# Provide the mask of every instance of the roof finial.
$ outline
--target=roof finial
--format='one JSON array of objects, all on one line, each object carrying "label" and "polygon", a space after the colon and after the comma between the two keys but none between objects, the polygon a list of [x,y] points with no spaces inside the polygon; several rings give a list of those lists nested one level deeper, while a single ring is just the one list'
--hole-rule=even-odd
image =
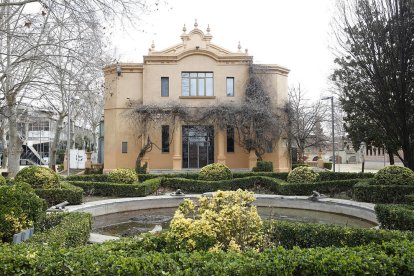
[{"label": "roof finial", "polygon": [[198,26],[197,19],[195,19],[194,27],[197,28]]},{"label": "roof finial", "polygon": [[240,40],[238,43],[238,49],[240,53],[242,47],[241,46]]},{"label": "roof finial", "polygon": [[211,30],[209,25],[208,23],[207,31],[206,29],[207,33],[210,33]]},{"label": "roof finial", "polygon": [[248,49],[246,47],[245,52],[245,54],[248,54]]},{"label": "roof finial", "polygon": [[153,49],[155,48],[155,44],[153,39],[151,46],[152,50]]},{"label": "roof finial", "polygon": [[183,29],[182,29],[185,34],[187,30],[185,25],[184,23]]}]

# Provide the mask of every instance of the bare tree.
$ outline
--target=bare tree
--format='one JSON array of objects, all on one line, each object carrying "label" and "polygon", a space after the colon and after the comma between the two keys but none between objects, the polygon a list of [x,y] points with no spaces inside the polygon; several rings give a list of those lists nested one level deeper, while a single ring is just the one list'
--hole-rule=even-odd
[{"label": "bare tree", "polygon": [[[84,34],[100,28],[112,20],[117,19],[123,21],[124,17],[134,22],[140,16],[135,16],[137,11],[147,11],[151,9],[146,0],[131,1],[127,0],[64,1],[60,0],[24,1],[13,1],[3,0],[0,6],[0,97],[5,99],[5,114],[8,124],[8,142],[9,172],[11,176],[15,175],[19,169],[19,163],[22,146],[22,141],[19,136],[17,125],[20,103],[38,99],[38,95],[33,93],[36,86],[50,84],[46,80],[41,78],[47,65],[65,70],[61,62],[58,66],[55,62],[57,57],[61,54],[57,49],[71,50],[72,45],[71,41],[75,36],[78,41],[84,41],[84,44],[88,43]],[[62,30],[78,34],[65,41],[68,36],[60,36]],[[35,7],[27,8],[28,3],[34,3]],[[68,53],[64,50],[63,57]],[[60,17],[63,13],[66,17]],[[60,61],[65,62],[64,57]],[[65,79],[66,84],[69,79]]]},{"label": "bare tree", "polygon": [[323,133],[321,130],[321,125],[324,121],[324,116],[326,112],[326,108],[320,101],[312,102],[306,98],[305,94],[301,88],[300,84],[296,87],[291,87],[289,90],[289,96],[288,113],[290,138],[297,147],[298,151],[299,163],[304,163],[304,153],[306,148],[313,147],[321,147],[327,140]]}]

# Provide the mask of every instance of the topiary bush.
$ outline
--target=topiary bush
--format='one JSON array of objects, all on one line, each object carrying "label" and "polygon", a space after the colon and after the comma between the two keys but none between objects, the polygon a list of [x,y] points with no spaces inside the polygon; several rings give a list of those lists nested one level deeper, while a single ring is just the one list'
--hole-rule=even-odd
[{"label": "topiary bush", "polygon": [[45,189],[54,188],[60,188],[59,178],[57,174],[52,170],[46,167],[36,166],[29,166],[19,171],[16,176],[15,179],[16,182],[24,182],[30,184],[34,189],[39,188]]},{"label": "topiary bush", "polygon": [[200,180],[214,181],[230,179],[232,178],[232,174],[229,168],[226,166],[222,164],[218,163],[214,163],[209,165],[205,166],[200,170],[199,177]]},{"label": "topiary bush", "polygon": [[28,183],[15,183],[14,185],[6,186],[0,186],[0,241],[5,242],[11,242],[13,235],[38,223],[44,218],[46,207],[45,202],[37,196]]},{"label": "topiary bush", "polygon": [[115,169],[108,174],[108,180],[113,183],[122,183],[131,184],[138,181],[138,177],[135,171],[131,169]]},{"label": "topiary bush", "polygon": [[7,185],[6,179],[2,176],[0,174],[0,186]]},{"label": "topiary bush", "polygon": [[253,167],[252,171],[255,172],[273,172],[273,162],[269,161],[257,161],[257,163],[256,167]]},{"label": "topiary bush", "polygon": [[319,174],[313,171],[311,168],[302,166],[296,168],[289,173],[287,180],[289,183],[300,184],[313,183],[317,181],[319,176]]},{"label": "topiary bush", "polygon": [[404,167],[392,165],[379,170],[375,175],[373,184],[376,185],[414,185],[414,173],[411,169]]},{"label": "topiary bush", "polygon": [[178,208],[170,224],[170,228],[167,234],[167,239],[171,242],[176,243],[177,249],[198,250],[203,250],[207,249],[216,250],[223,250],[240,251],[251,248],[260,248],[263,240],[263,223],[257,211],[256,206],[252,206],[252,202],[255,200],[253,192],[239,190],[235,191],[218,191],[214,193],[212,197],[202,196],[199,200],[199,204],[197,208],[192,200],[186,199]]}]

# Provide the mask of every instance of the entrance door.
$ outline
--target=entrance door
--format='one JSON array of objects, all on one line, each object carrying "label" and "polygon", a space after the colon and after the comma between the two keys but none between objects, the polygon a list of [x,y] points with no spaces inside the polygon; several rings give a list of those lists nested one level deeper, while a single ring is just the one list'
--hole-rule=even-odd
[{"label": "entrance door", "polygon": [[183,168],[201,168],[208,164],[214,163],[214,128],[210,126],[183,126],[182,136],[183,146]]}]

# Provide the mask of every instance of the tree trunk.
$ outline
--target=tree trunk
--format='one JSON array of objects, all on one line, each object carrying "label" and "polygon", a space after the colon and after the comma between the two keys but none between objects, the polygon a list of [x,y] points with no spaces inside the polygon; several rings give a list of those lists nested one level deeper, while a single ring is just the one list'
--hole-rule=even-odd
[{"label": "tree trunk", "polygon": [[22,151],[22,141],[19,136],[17,128],[17,110],[16,106],[9,102],[8,106],[10,109],[10,117],[8,118],[9,126],[9,130],[8,153],[8,171],[10,177],[14,177],[20,169],[20,158]]},{"label": "tree trunk", "polygon": [[404,143],[402,147],[402,148],[404,159],[403,164],[404,162],[404,166],[409,168],[412,170],[414,170],[414,153],[410,145],[405,143]]},{"label": "tree trunk", "polygon": [[390,165],[394,165],[395,164],[394,155],[393,153],[389,152],[388,153],[389,157],[389,161]]},{"label": "tree trunk", "polygon": [[60,139],[60,135],[62,131],[62,125],[64,118],[65,117],[61,114],[59,114],[59,117],[57,121],[56,122],[56,126],[54,134],[54,137],[51,145],[51,149],[50,151],[51,153],[49,163],[49,167],[52,168],[55,166],[56,166],[56,161],[57,147]]}]

